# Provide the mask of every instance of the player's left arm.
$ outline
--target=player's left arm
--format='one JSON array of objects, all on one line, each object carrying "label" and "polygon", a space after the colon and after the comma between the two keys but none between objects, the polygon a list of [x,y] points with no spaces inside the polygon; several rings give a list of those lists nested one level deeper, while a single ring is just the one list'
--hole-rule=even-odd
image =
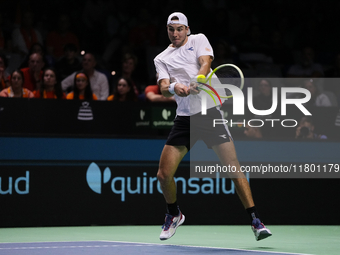
[{"label": "player's left arm", "polygon": [[200,68],[197,74],[198,75],[202,75],[207,76],[210,72],[211,68],[211,64],[213,60],[213,57],[209,55],[203,55],[198,58],[198,59],[200,66]]},{"label": "player's left arm", "polygon": [[[198,59],[200,66],[200,68],[196,76],[197,82],[196,80],[190,83],[190,94],[195,95],[201,92],[197,89],[198,86],[197,81],[203,82],[205,82],[205,78],[210,72],[211,66],[212,60],[213,62],[213,57],[209,55],[203,55],[198,58]],[[202,81],[199,80],[199,75],[203,75],[204,76]]]}]

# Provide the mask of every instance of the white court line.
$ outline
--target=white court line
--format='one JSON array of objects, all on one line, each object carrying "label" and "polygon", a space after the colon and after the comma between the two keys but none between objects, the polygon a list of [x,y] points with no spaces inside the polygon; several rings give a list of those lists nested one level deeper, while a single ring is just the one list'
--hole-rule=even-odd
[{"label": "white court line", "polygon": [[[126,245],[120,245],[116,244],[118,245],[82,245],[77,246],[73,245],[69,246],[44,246],[38,247],[40,246],[22,247],[9,247],[1,248],[0,246],[0,250],[16,250],[35,249],[56,249],[75,248],[102,248],[121,247],[127,247],[131,246],[131,247],[150,246],[154,246],[150,244],[146,244]],[[8,244],[20,244],[18,243],[5,243]],[[95,242],[102,242],[100,241],[92,241]],[[87,242],[85,241],[80,241],[83,242]],[[34,242],[37,243],[41,243],[39,242]],[[78,241],[74,242],[75,243]],[[49,242],[44,242],[47,243]],[[58,242],[53,242],[56,243]],[[1,246],[1,242],[0,244]]]},{"label": "white court line", "polygon": [[[175,246],[182,247],[201,248],[214,249],[231,250],[251,252],[266,253],[284,254],[297,255],[314,255],[312,254],[297,253],[285,252],[267,251],[255,250],[251,250],[235,248],[216,247],[202,246],[185,245],[167,244],[150,243],[136,242],[122,241],[100,240],[93,240],[89,241],[50,241],[36,242],[6,243],[0,243],[0,245],[3,244],[20,244],[49,243],[62,243],[97,242],[105,242],[114,243],[135,244],[132,246]],[[45,249],[52,248],[50,249],[61,248],[91,248],[110,247],[129,246],[127,245],[100,245],[102,246],[94,245],[92,245],[87,246],[60,246],[38,247],[16,247],[0,248],[0,250],[23,249]]]},{"label": "white court line", "polygon": [[255,250],[251,250],[235,248],[214,247],[204,246],[199,246],[185,245],[167,244],[149,243],[136,242],[120,241],[112,241],[100,240],[98,241],[107,242],[117,242],[124,243],[143,244],[149,244],[162,246],[166,245],[171,246],[188,247],[199,248],[220,249],[229,250],[246,251],[255,252],[272,253],[281,254],[302,255],[314,255],[312,254],[297,253],[283,252],[267,251]]}]

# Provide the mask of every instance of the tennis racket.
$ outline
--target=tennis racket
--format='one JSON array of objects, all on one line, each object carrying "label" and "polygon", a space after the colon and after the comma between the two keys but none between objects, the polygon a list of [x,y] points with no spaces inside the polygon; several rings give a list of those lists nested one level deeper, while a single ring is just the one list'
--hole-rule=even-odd
[{"label": "tennis racket", "polygon": [[[220,102],[221,102],[220,98],[230,98],[234,95],[220,96],[219,96],[214,88],[214,82],[216,85],[217,81],[213,79],[218,79],[220,84],[233,85],[238,87],[242,90],[244,86],[244,77],[243,73],[240,68],[233,64],[222,64],[214,69],[211,73],[206,79],[204,83],[200,82],[198,82],[201,86],[198,88],[206,92],[211,96],[214,94],[219,98]],[[210,91],[205,88],[202,87],[204,86],[210,89]],[[216,76],[217,78],[214,77]]]}]

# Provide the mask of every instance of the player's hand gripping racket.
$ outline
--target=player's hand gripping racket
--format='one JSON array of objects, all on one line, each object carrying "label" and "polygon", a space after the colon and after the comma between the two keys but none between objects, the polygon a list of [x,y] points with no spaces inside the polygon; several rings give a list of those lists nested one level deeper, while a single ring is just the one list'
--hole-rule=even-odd
[{"label": "player's hand gripping racket", "polygon": [[[197,88],[204,91],[210,95],[214,100],[215,102],[214,95],[217,96],[221,104],[222,104],[221,98],[230,98],[234,95],[221,96],[218,94],[214,88],[214,79],[218,79],[220,84],[233,85],[238,87],[242,90],[244,86],[244,76],[240,68],[233,64],[224,64],[215,68],[205,80],[200,79],[199,78],[197,83],[201,85]],[[214,77],[216,76],[217,78]]]}]

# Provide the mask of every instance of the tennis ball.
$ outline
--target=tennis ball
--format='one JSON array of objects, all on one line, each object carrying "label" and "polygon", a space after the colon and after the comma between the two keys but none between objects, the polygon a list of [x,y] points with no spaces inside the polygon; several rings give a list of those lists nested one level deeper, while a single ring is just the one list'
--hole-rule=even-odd
[{"label": "tennis ball", "polygon": [[205,83],[206,77],[203,75],[201,74],[196,77],[197,81],[197,82],[204,83]]}]

